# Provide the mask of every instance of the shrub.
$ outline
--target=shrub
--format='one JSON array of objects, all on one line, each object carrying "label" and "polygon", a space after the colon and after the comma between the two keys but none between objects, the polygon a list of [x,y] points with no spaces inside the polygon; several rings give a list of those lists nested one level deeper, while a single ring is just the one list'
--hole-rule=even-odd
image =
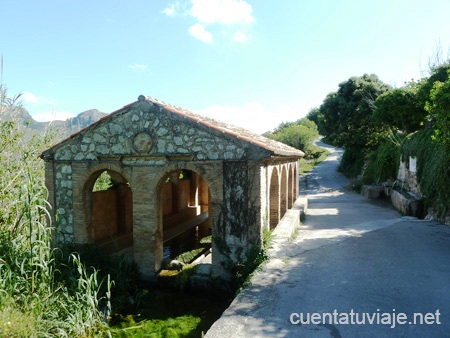
[{"label": "shrub", "polygon": [[450,156],[448,152],[448,148],[442,143],[433,138],[433,130],[427,129],[409,135],[405,141],[402,148],[402,158],[407,159],[411,156],[417,158],[417,179],[427,207],[432,207],[442,215],[450,210]]},{"label": "shrub", "polygon": [[[53,141],[50,134],[32,135],[12,119],[6,120],[2,119],[6,110],[12,108],[1,105],[0,110],[0,287],[0,337],[47,337],[52,336],[89,337],[106,332],[105,316],[98,306],[103,298],[99,292],[102,282],[98,277],[97,271],[88,271],[76,256],[72,256],[61,265],[56,260],[56,250],[52,248],[52,227],[48,211],[47,198],[47,191],[44,185],[44,164],[37,156]],[[71,267],[71,279],[59,276],[65,265]],[[106,283],[106,292],[110,290],[111,283]],[[108,305],[108,299],[103,302]]]},{"label": "shrub", "polygon": [[400,162],[401,146],[400,140],[387,139],[382,142],[376,150],[371,152],[368,156],[368,163],[363,173],[361,183],[364,184],[375,184],[380,183],[389,179],[394,180],[396,179]]}]

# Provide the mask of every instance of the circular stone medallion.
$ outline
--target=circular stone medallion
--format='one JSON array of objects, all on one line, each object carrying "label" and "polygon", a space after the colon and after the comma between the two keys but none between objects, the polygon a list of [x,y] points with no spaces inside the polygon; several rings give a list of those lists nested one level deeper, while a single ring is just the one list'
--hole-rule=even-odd
[{"label": "circular stone medallion", "polygon": [[133,138],[133,146],[135,150],[139,153],[146,153],[150,152],[151,148],[152,148],[153,142],[152,138],[150,134],[146,132],[141,132],[136,134]]}]

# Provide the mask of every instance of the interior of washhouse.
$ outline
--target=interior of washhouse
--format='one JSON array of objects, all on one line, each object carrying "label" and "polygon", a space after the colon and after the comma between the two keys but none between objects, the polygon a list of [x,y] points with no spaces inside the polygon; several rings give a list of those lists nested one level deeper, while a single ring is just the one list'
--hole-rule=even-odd
[{"label": "interior of washhouse", "polygon": [[[164,177],[160,196],[162,219],[163,241],[163,257],[164,261],[177,260],[188,263],[203,257],[202,263],[208,263],[211,258],[211,230],[208,211],[209,199],[209,190],[205,181],[196,172],[188,170],[176,170]],[[105,170],[97,177],[90,194],[86,197],[91,200],[91,222],[93,230],[93,236],[95,245],[110,253],[122,253],[132,255],[133,239],[133,227],[132,190],[124,177],[117,173]]]},{"label": "interior of washhouse", "polygon": [[[163,218],[163,260],[177,260],[186,263],[190,263],[200,257],[207,257],[211,251],[211,227],[209,221],[209,190],[207,184],[200,175],[193,171],[187,170],[177,170],[169,174],[165,180],[161,193],[161,202]],[[207,262],[203,259],[203,263]]]},{"label": "interior of washhouse", "polygon": [[103,171],[98,177],[95,182],[92,189],[92,193],[86,197],[91,200],[92,209],[90,214],[93,231],[93,237],[95,245],[110,253],[130,251],[133,245],[132,191],[129,184],[123,176],[112,171]]}]

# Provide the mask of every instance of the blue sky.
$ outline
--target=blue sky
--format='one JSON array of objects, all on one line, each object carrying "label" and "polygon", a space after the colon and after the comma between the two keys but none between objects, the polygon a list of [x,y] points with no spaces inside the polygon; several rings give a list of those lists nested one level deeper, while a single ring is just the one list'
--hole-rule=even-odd
[{"label": "blue sky", "polygon": [[283,121],[293,121],[306,115],[311,108],[320,106],[327,94],[337,90],[338,84],[352,77],[374,72],[386,83],[398,87],[411,78],[418,79],[426,74],[429,59],[440,49],[443,57],[447,58],[450,45],[450,1],[384,0],[371,1],[355,0],[279,0],[161,0],[97,1],[47,0],[0,0],[0,52],[4,58],[3,81],[10,94],[23,93],[23,105],[37,120],[63,119],[92,108],[108,113],[134,101],[141,94],[258,132],[270,131]]}]

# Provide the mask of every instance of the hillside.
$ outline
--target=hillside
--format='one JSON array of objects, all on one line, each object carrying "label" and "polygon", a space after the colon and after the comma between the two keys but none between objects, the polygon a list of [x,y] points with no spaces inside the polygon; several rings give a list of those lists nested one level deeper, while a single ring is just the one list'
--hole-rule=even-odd
[{"label": "hillside", "polygon": [[63,138],[67,137],[76,132],[86,127],[108,114],[101,112],[96,109],[90,109],[79,114],[75,117],[64,120],[58,120],[43,122],[39,122],[33,119],[27,110],[22,107],[16,107],[0,116],[0,120],[15,120],[18,124],[23,126],[33,132],[42,132],[46,130],[50,130],[55,131]]}]

